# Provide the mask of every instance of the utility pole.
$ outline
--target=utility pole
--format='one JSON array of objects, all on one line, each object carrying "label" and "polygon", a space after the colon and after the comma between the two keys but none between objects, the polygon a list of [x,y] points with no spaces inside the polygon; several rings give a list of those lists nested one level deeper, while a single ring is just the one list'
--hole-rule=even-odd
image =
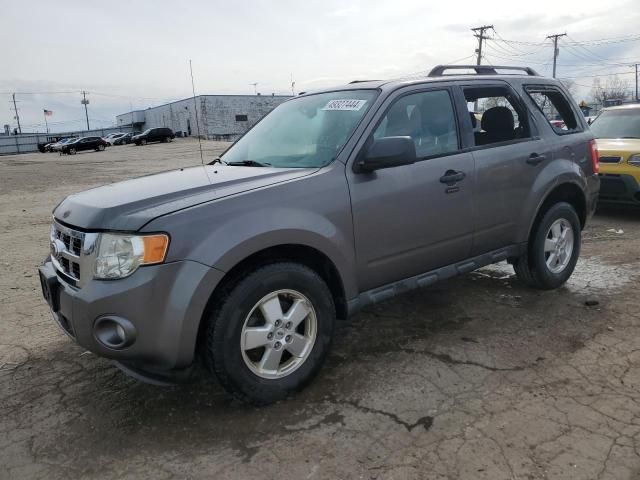
[{"label": "utility pole", "polygon": [[85,109],[86,120],[87,126],[87,130],[91,130],[90,129],[88,114],[87,105],[89,104],[89,100],[87,99],[86,98],[86,94],[89,92],[83,91],[82,90],[83,99],[81,100],[81,104],[83,104]]},{"label": "utility pole", "polygon": [[568,35],[565,33],[561,34],[558,34],[550,35],[546,37],[548,39],[553,38],[554,44],[553,66],[553,78],[556,78],[556,66],[557,58],[559,53],[558,46],[558,38],[561,37]]},{"label": "utility pole", "polygon": [[253,82],[255,83],[251,83],[248,85],[253,85],[254,89],[254,95],[257,95],[257,88],[258,82]]},{"label": "utility pole", "polygon": [[639,64],[637,62],[635,65],[635,101],[638,102],[640,101],[638,94],[638,68]]},{"label": "utility pole", "polygon": [[470,29],[474,32],[474,36],[478,39],[478,48],[476,49],[477,57],[477,65],[481,65],[483,41],[490,38],[484,35],[487,30],[492,30],[494,25],[486,25]]},{"label": "utility pole", "polygon": [[14,106],[15,116],[16,122],[17,120],[18,131],[21,135],[21,128],[18,110],[17,107],[15,96],[15,93],[13,93],[12,96]]},{"label": "utility pole", "polygon": [[[493,25],[484,25],[484,26],[472,28],[471,31],[473,31],[476,38],[478,38],[478,48],[476,49],[477,57],[477,65],[481,65],[482,55],[482,51],[483,41],[490,37],[485,36],[485,31],[489,30],[494,28]],[[474,112],[477,112],[479,107],[478,100],[474,101]]]}]

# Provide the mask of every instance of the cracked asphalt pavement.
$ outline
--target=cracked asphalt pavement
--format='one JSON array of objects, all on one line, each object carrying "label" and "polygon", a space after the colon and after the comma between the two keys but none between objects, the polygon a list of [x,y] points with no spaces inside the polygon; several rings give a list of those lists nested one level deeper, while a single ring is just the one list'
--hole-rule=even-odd
[{"label": "cracked asphalt pavement", "polygon": [[[339,327],[331,355],[315,382],[296,397],[266,408],[252,408],[229,401],[220,387],[202,372],[193,383],[172,387],[150,386],[127,377],[108,361],[92,355],[70,341],[53,322],[41,297],[36,268],[48,251],[47,239],[51,210],[66,194],[137,175],[199,163],[196,141],[180,139],[169,145],[111,147],[103,153],[83,153],[69,158],[47,153],[0,157],[0,459],[0,478],[23,479],[115,478],[316,479],[640,479],[640,321],[638,283],[640,259],[640,211],[608,208],[599,212],[584,232],[583,255],[570,282],[558,291],[534,291],[517,283],[509,266],[502,263],[371,307]],[[206,156],[221,152],[226,144],[205,141]]]}]

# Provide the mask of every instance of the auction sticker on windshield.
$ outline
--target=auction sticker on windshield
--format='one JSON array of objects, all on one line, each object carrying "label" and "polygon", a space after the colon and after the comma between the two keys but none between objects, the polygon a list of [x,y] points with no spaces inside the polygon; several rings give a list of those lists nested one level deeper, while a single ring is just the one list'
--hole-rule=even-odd
[{"label": "auction sticker on windshield", "polygon": [[358,111],[366,104],[367,100],[355,99],[343,99],[339,100],[331,100],[321,109],[324,111]]}]

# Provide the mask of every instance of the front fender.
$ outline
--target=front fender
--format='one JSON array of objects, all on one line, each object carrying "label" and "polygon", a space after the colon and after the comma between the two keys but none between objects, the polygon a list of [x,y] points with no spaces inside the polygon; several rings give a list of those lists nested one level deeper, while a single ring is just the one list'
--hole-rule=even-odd
[{"label": "front fender", "polygon": [[558,159],[550,162],[539,172],[530,190],[527,198],[524,203],[520,218],[529,220],[525,222],[520,222],[517,238],[519,242],[527,242],[537,215],[544,202],[554,189],[563,184],[573,184],[577,186],[584,195],[587,183],[587,179],[581,168],[574,162],[567,159]]},{"label": "front fender", "polygon": [[[192,251],[191,258],[226,272],[243,260],[253,254],[271,247],[287,244],[301,245],[316,249],[330,259],[335,266],[343,282],[347,298],[355,296],[357,291],[353,276],[350,272],[354,271],[353,241],[346,237],[342,229],[327,218],[312,212],[283,207],[275,209],[253,211],[238,217],[212,230],[210,235]],[[209,245],[216,245],[216,249],[211,249]]]},{"label": "front fender", "polygon": [[355,256],[350,201],[342,164],[338,164],[342,169],[329,167],[322,173],[235,195],[157,218],[144,227],[144,231],[166,231],[172,236],[166,261],[192,260],[226,272],[251,255],[271,247],[294,244],[314,248],[332,261],[342,280],[347,298],[357,297],[357,287],[355,279]]}]

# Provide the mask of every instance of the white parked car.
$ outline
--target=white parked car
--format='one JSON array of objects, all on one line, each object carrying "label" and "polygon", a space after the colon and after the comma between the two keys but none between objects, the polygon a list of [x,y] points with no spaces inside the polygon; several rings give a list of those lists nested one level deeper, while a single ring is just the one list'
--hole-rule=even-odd
[{"label": "white parked car", "polygon": [[116,132],[118,133],[112,133],[103,138],[111,147],[114,143],[113,142],[117,139],[122,137],[126,134],[124,133]]}]

